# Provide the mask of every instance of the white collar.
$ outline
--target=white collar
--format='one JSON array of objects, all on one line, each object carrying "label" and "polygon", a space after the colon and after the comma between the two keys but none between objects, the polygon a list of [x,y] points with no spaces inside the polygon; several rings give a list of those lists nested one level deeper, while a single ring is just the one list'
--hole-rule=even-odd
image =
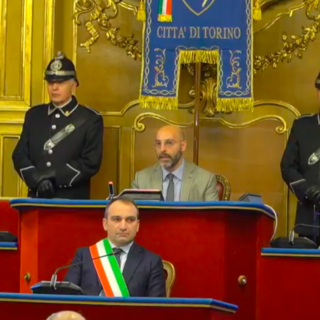
[{"label": "white collar", "polygon": [[52,102],[52,105],[57,109],[61,109],[66,106],[72,101],[72,97],[70,97],[70,98],[67,102],[60,106],[58,106]]},{"label": "white collar", "polygon": [[115,245],[108,239],[112,249],[116,248],[116,247],[121,249],[127,254],[128,254],[133,244],[133,241],[123,246],[118,247]]}]

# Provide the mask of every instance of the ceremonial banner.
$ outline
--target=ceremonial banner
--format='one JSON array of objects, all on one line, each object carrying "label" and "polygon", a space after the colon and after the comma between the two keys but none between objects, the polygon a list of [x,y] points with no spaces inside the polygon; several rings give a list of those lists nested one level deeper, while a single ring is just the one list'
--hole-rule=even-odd
[{"label": "ceremonial banner", "polygon": [[217,64],[217,110],[227,112],[232,111],[251,110],[253,106],[253,97],[252,78],[253,74],[252,57],[252,0],[146,0],[146,20],[144,24],[144,35],[142,68],[140,94],[140,107],[147,108],[173,110],[178,108],[178,94],[181,64],[201,62],[206,63]]}]

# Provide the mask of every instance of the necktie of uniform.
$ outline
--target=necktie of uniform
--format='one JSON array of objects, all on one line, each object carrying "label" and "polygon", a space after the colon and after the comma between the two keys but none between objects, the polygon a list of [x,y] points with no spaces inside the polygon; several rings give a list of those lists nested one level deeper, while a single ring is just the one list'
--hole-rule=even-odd
[{"label": "necktie of uniform", "polygon": [[167,190],[166,201],[174,201],[174,180],[173,182],[174,175],[171,173],[170,172],[167,176],[169,180],[169,182]]},{"label": "necktie of uniform", "polygon": [[115,247],[114,249],[113,247],[113,252],[116,258],[120,269],[121,269],[121,261],[120,256],[123,251],[121,248]]}]

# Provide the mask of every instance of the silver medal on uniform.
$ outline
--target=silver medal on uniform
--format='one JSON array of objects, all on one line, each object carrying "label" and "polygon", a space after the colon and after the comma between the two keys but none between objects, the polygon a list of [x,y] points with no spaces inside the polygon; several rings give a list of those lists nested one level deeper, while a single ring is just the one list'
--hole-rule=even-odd
[{"label": "silver medal on uniform", "polygon": [[314,153],[312,153],[309,158],[308,161],[308,165],[313,165],[319,161],[319,157],[318,154]]},{"label": "silver medal on uniform", "polygon": [[74,131],[75,127],[73,124],[68,124],[70,125],[67,125],[65,129],[67,133],[72,133],[70,132]]}]

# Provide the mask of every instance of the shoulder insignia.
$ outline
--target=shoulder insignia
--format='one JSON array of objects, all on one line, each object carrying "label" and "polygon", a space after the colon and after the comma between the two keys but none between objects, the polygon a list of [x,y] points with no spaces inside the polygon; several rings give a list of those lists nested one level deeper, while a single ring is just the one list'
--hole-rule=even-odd
[{"label": "shoulder insignia", "polygon": [[96,114],[101,116],[101,114],[97,111],[85,105],[83,105],[84,107],[93,112]]}]

